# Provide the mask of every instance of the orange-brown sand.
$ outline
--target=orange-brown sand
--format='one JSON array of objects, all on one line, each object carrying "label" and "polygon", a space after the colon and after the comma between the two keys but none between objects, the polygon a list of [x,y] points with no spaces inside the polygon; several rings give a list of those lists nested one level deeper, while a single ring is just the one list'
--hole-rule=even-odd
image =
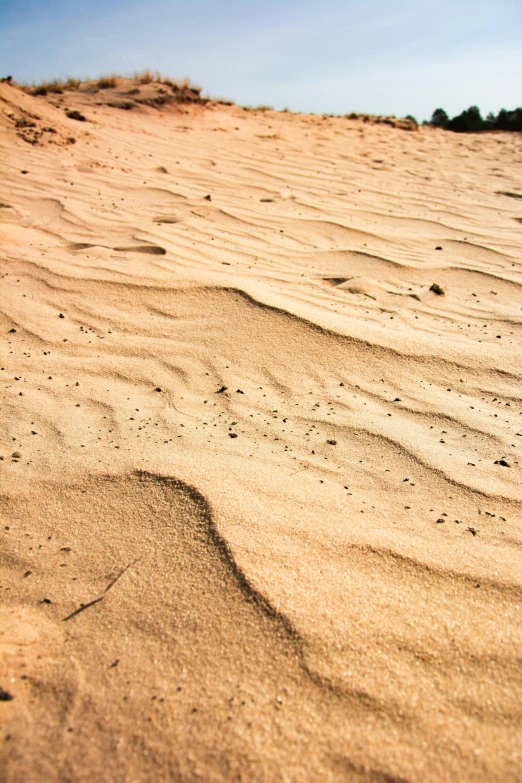
[{"label": "orange-brown sand", "polygon": [[[358,120],[255,111],[216,104],[156,104],[163,86],[123,82],[115,89],[30,97],[11,84],[0,84],[1,196],[2,463],[1,692],[2,779],[7,783],[53,781],[353,781],[416,783],[521,781],[521,653],[522,369],[521,144],[519,134],[456,135],[424,127],[414,131]],[[79,111],[87,120],[67,118],[66,111]]]}]

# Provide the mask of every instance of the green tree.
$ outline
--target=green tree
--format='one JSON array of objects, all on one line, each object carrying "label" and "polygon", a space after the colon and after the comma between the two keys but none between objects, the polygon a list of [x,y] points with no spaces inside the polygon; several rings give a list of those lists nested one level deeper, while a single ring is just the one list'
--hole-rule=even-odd
[{"label": "green tree", "polygon": [[520,107],[512,111],[501,109],[498,114],[494,124],[494,130],[515,131],[522,131],[522,109]]},{"label": "green tree", "polygon": [[447,126],[448,130],[461,133],[472,132],[477,132],[484,129],[484,121],[481,116],[480,109],[476,106],[471,106],[460,114],[449,121]]},{"label": "green tree", "polygon": [[449,118],[445,110],[441,108],[437,108],[433,113],[431,119],[430,124],[435,127],[446,128],[449,122]]},{"label": "green tree", "polygon": [[495,123],[497,118],[495,117],[494,113],[490,112],[489,112],[484,121],[484,129],[487,130],[491,130],[495,128]]}]

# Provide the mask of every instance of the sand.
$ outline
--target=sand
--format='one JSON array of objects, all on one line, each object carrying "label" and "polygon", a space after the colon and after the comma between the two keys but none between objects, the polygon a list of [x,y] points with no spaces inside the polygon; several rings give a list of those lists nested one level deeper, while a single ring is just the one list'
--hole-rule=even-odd
[{"label": "sand", "polygon": [[[458,135],[423,127],[416,131],[350,119],[256,111],[214,103],[153,105],[161,86],[121,83],[118,90],[31,97],[10,84],[0,84],[1,196],[2,462],[0,694],[3,781],[370,781],[374,783],[522,780],[520,740],[522,361],[521,150],[519,134]],[[117,103],[131,88],[148,100],[125,111]],[[69,119],[63,109],[79,111],[87,120]]]}]

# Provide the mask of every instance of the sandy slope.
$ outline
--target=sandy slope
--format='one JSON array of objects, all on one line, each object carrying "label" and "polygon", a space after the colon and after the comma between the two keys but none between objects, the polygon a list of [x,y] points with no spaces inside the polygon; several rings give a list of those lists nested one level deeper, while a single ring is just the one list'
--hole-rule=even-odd
[{"label": "sandy slope", "polygon": [[[15,698],[0,703],[5,781],[423,781],[519,781],[522,777],[520,746],[521,466],[521,141],[514,133],[462,137],[428,129],[412,132],[345,119],[253,112],[217,105],[122,109],[105,106],[97,92],[35,98],[0,84],[2,156],[2,387],[5,424],[1,446],[3,481],[1,687]],[[35,122],[38,143],[33,146],[15,133],[26,122]],[[88,121],[67,119],[63,107],[81,109]],[[446,289],[443,297],[429,290],[434,282]]]}]

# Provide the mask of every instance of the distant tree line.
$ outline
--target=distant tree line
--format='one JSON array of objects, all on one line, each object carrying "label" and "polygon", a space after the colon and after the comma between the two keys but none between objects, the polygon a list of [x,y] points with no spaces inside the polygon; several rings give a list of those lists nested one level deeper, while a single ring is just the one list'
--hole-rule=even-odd
[{"label": "distant tree line", "polygon": [[479,108],[475,106],[471,106],[460,114],[450,119],[444,109],[438,108],[433,112],[430,123],[433,127],[438,127],[459,133],[471,133],[494,130],[522,132],[522,107],[511,110],[501,109],[496,116],[490,112],[484,120],[481,115]]}]

